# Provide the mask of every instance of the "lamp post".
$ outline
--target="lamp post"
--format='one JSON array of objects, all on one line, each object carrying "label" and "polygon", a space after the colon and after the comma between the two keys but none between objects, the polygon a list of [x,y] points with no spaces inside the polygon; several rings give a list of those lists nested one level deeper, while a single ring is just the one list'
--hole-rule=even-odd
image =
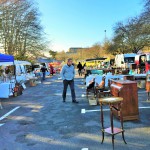
[{"label": "lamp post", "polygon": [[105,43],[106,41],[106,30],[104,30],[105,34]]}]

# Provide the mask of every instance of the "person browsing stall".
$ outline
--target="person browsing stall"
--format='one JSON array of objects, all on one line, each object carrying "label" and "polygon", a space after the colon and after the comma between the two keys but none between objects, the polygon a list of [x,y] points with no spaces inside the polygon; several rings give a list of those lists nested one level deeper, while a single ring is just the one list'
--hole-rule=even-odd
[{"label": "person browsing stall", "polygon": [[78,101],[76,101],[76,97],[75,92],[74,84],[75,70],[73,65],[72,64],[72,60],[70,57],[67,61],[67,64],[64,65],[61,72],[61,76],[63,80],[63,95],[62,93],[63,102],[67,101],[66,100],[66,94],[68,85],[69,85],[71,90],[72,102],[74,103],[78,103]]},{"label": "person browsing stall", "polygon": [[5,68],[5,72],[6,80],[9,79],[10,81],[11,77],[11,71],[9,67],[8,66]]},{"label": "person browsing stall", "polygon": [[41,71],[43,75],[43,80],[45,80],[46,72],[47,71],[48,72],[47,68],[43,65],[41,69]]},{"label": "person browsing stall", "polygon": [[146,90],[148,99],[146,100],[150,100],[150,67],[147,69],[149,69],[146,74]]},{"label": "person browsing stall", "polygon": [[79,76],[81,75],[82,77],[82,70],[83,68],[81,63],[79,61],[79,64],[77,65]]}]

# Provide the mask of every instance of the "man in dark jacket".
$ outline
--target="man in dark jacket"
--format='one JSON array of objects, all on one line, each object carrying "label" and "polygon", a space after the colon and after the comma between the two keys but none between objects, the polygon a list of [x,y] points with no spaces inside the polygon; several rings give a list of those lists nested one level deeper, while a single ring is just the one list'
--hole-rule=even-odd
[{"label": "man in dark jacket", "polygon": [[45,80],[46,71],[48,71],[46,67],[43,65],[43,68],[42,66],[41,71],[43,75],[43,80]]},{"label": "man in dark jacket", "polygon": [[82,70],[83,68],[81,63],[79,61],[79,64],[77,65],[79,76],[81,75],[82,77]]}]

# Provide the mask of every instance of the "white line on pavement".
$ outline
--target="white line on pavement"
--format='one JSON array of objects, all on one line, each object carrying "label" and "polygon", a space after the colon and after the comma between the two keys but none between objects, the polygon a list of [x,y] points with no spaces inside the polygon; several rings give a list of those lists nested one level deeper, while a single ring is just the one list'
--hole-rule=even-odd
[{"label": "white line on pavement", "polygon": [[150,107],[139,107],[139,109],[150,109]]},{"label": "white line on pavement", "polygon": [[2,123],[1,125],[0,123],[0,127],[4,125],[4,123]]},{"label": "white line on pavement", "polygon": [[19,106],[16,107],[4,115],[0,118],[0,121],[7,117],[12,113],[21,107]]},{"label": "white line on pavement", "polygon": [[85,109],[81,109],[81,113],[85,113],[86,112]]},{"label": "white line on pavement", "polygon": [[139,94],[146,93],[146,91],[141,91],[139,92],[137,93]]},{"label": "white line on pavement", "polygon": [[[101,110],[99,109],[95,110],[91,110],[81,109],[81,113],[83,114],[89,112],[97,112]],[[150,109],[150,107],[139,107],[139,109]],[[109,111],[111,109],[103,109],[103,111]]]},{"label": "white line on pavement", "polygon": [[83,148],[80,150],[88,150],[88,148]]},{"label": "white line on pavement", "polygon": [[[100,109],[98,110],[91,110],[81,109],[81,113],[83,114],[87,112],[95,112],[100,111]],[[103,111],[109,111],[109,109],[103,109]]]}]

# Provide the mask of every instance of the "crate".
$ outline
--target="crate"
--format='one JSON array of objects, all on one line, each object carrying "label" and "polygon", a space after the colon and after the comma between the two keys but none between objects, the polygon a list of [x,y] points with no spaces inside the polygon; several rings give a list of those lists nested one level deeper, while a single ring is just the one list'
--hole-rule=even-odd
[{"label": "crate", "polygon": [[94,98],[90,97],[89,100],[89,105],[97,105],[97,99],[93,97]]},{"label": "crate", "polygon": [[145,80],[139,80],[141,81],[137,81],[137,84],[138,88],[145,88],[146,84]]},{"label": "crate", "polygon": [[30,86],[33,86],[31,87],[36,86],[35,80],[31,79],[30,80],[29,84],[30,82]]}]

